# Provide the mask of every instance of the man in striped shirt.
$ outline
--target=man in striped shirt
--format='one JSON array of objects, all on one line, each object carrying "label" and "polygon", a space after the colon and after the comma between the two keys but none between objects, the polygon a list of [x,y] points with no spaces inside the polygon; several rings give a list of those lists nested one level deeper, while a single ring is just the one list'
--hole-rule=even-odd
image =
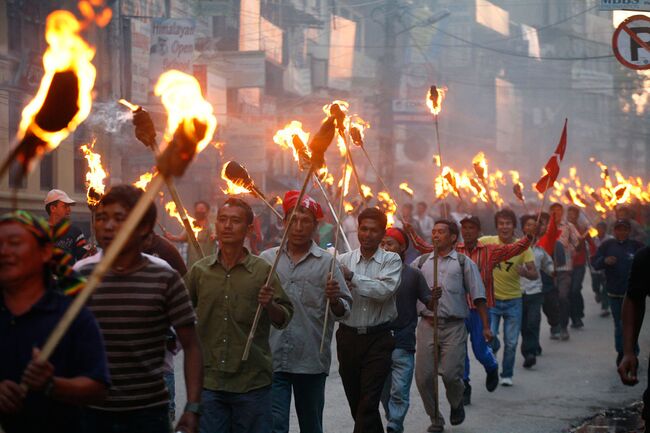
[{"label": "man in striped shirt", "polygon": [[[155,226],[156,210],[152,204],[122,251],[87,304],[97,319],[105,341],[112,383],[105,402],[88,409],[85,414],[86,431],[96,433],[120,431],[126,433],[169,433],[168,395],[163,378],[163,368],[167,331],[172,325],[184,351],[185,375],[188,403],[175,430],[190,433],[197,432],[203,367],[200,348],[195,328],[195,317],[186,288],[179,274],[169,267],[142,254],[143,242]],[[108,247],[142,194],[141,190],[129,185],[118,185],[111,188],[103,198],[96,210],[95,229],[99,245],[104,249]],[[79,262],[74,266],[84,275],[90,275],[99,259],[94,257]]]}]

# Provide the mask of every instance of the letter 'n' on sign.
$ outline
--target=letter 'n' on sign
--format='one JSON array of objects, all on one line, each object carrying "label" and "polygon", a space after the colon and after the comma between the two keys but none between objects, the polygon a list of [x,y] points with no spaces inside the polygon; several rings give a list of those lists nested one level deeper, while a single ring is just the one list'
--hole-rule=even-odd
[{"label": "letter 'n' on sign", "polygon": [[650,69],[650,17],[642,15],[634,15],[623,21],[616,29],[613,34],[612,43],[614,53],[619,62],[629,68],[639,70]]}]

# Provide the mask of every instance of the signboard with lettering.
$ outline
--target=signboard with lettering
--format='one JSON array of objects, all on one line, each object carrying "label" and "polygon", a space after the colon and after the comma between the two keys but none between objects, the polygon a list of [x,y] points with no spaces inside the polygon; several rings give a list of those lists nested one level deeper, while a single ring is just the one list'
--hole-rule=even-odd
[{"label": "signboard with lettering", "polygon": [[149,72],[153,88],[160,74],[166,70],[175,69],[192,74],[192,63],[194,55],[194,48],[196,23],[194,19],[179,19],[157,18],[152,21],[151,41],[149,67]]},{"label": "signboard with lettering", "polygon": [[621,10],[644,11],[650,11],[650,0],[600,0],[600,10],[604,11]]}]

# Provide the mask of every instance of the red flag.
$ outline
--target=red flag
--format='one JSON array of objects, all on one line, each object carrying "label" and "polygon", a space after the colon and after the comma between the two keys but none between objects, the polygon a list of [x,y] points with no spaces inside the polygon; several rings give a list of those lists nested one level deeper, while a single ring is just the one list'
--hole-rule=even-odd
[{"label": "red flag", "polygon": [[541,247],[552,257],[553,257],[555,245],[561,234],[562,230],[558,229],[555,219],[554,215],[551,215],[549,223],[546,232],[542,235],[538,241],[537,245]]},{"label": "red flag", "polygon": [[550,187],[554,184],[559,174],[560,168],[560,164],[565,154],[567,142],[567,119],[566,119],[561,137],[557,147],[554,153],[550,158],[545,166],[546,173],[536,184],[535,188],[542,194]]}]

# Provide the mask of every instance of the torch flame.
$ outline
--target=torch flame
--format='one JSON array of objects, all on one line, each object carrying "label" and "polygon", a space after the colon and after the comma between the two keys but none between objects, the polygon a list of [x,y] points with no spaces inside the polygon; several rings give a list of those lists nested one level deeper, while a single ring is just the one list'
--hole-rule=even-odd
[{"label": "torch flame", "polygon": [[397,209],[397,205],[388,192],[384,191],[380,191],[377,195],[377,199],[379,203],[383,208],[387,218],[387,226],[390,227],[395,224],[395,220],[394,216]]},{"label": "torch flame", "polygon": [[136,111],[141,108],[140,107],[140,106],[136,104],[134,104],[130,102],[125,99],[119,99],[118,102],[119,103],[125,106],[130,109],[130,110],[135,112]]},{"label": "torch flame", "polygon": [[435,86],[431,86],[427,93],[426,103],[428,108],[435,117],[441,112],[442,107],[442,103],[445,97],[447,89],[446,87],[441,88]]},{"label": "torch flame", "polygon": [[367,200],[373,197],[373,193],[370,187],[364,184],[361,184],[360,186],[362,191],[361,191],[364,198],[365,199]]},{"label": "torch flame", "polygon": [[598,234],[598,230],[594,227],[590,227],[588,231],[590,237],[595,238],[596,238]]},{"label": "torch flame", "polygon": [[146,172],[139,177],[139,180],[133,183],[134,186],[140,189],[145,190],[153,178],[154,174],[151,172]]},{"label": "torch flame", "polygon": [[93,151],[96,140],[95,138],[91,143],[82,145],[80,149],[88,163],[88,170],[85,175],[87,190],[87,205],[94,206],[98,205],[105,191],[104,181],[107,176],[107,173],[101,163],[101,155]]},{"label": "torch flame", "polygon": [[483,152],[479,152],[472,160],[472,165],[473,163],[474,170],[478,177],[482,180],[486,180],[488,175],[488,167],[486,158]]},{"label": "torch flame", "polygon": [[399,185],[399,189],[403,191],[412,198],[414,195],[414,191],[413,189],[409,187],[408,183],[404,182]]},{"label": "torch flame", "polygon": [[567,188],[568,197],[573,204],[578,207],[582,208],[586,208],[587,206],[580,198],[575,190],[571,187]]},{"label": "torch flame", "polygon": [[[293,120],[284,127],[284,128],[277,131],[273,138],[274,142],[284,149],[292,149],[295,161],[300,161],[300,156],[293,142],[293,137],[296,136],[304,143],[308,143],[310,134],[304,131],[302,123],[298,121]],[[305,148],[308,156],[309,154],[309,150]]]},{"label": "torch flame", "polygon": [[[170,216],[175,219],[184,227],[183,221],[180,215],[177,210],[176,205],[173,201],[171,201],[165,204],[165,209]],[[195,237],[202,231],[202,227],[197,224],[195,218],[191,217],[186,210],[186,214],[194,233]]]},{"label": "torch flame", "polygon": [[217,125],[216,118],[213,113],[213,107],[203,98],[198,81],[192,76],[177,70],[170,70],[163,73],[159,78],[154,88],[154,94],[161,97],[161,101],[168,115],[167,124],[164,137],[166,142],[170,142],[178,128],[182,126],[187,135],[192,136],[197,135],[194,120],[206,126],[204,136],[197,142],[197,153],[202,151],[211,141]]},{"label": "torch flame", "polygon": [[[92,91],[97,71],[91,62],[96,51],[84,41],[79,34],[82,29],[81,23],[69,11],[57,10],[47,16],[45,38],[49,46],[43,56],[44,74],[38,91],[34,98],[23,110],[18,132],[18,139],[22,140],[29,131],[47,144],[47,149],[40,149],[40,154],[54,149],[87,118],[91,110],[92,102]],[[76,105],[71,107],[58,105],[57,109],[67,111],[71,118],[66,125],[56,126],[54,131],[50,125],[43,124],[43,119],[39,119],[39,113],[44,117],[53,117],[51,113],[43,114],[42,109],[48,109],[45,105],[47,98],[48,104],[56,104],[49,99],[58,96],[49,94],[55,74],[74,74],[76,81]],[[64,91],[69,94],[72,88],[61,89],[59,93]],[[56,87],[65,86],[61,84]],[[51,106],[48,111],[52,111]]]},{"label": "torch flame", "polygon": [[433,163],[438,167],[442,166],[441,165],[440,155],[434,154],[433,157]]},{"label": "torch flame", "polygon": [[343,178],[339,180],[338,186],[339,188],[343,188],[343,195],[344,197],[348,195],[349,191],[349,186],[352,173],[352,170],[350,166],[346,163],[344,171],[344,176]]},{"label": "torch flame", "polygon": [[223,193],[229,195],[238,195],[250,193],[252,192],[241,183],[236,183],[229,179],[226,175],[226,170],[227,164],[224,164],[222,170],[221,174],[221,178],[226,182],[226,189],[221,188]]}]

